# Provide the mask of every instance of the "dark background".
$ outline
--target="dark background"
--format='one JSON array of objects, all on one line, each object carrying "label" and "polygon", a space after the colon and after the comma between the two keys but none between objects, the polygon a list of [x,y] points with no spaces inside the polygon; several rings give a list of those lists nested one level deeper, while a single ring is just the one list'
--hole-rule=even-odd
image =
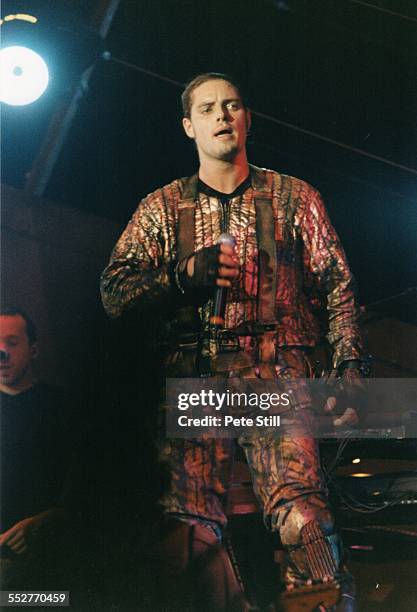
[{"label": "dark background", "polygon": [[[306,179],[322,192],[360,285],[362,303],[370,303],[415,286],[416,269],[417,119],[417,4],[412,0],[373,0],[369,3],[352,0],[230,0],[226,2],[217,0],[121,0],[103,47],[114,56],[182,84],[198,72],[212,70],[232,73],[242,84],[255,115],[249,147],[249,161]],[[178,86],[112,61],[98,60],[44,194],[46,198],[125,223],[141,197],[174,178],[192,173],[197,165],[195,153],[182,132]],[[48,93],[29,107],[2,107],[3,154],[2,182],[22,188],[56,105],[66,97],[82,71],[101,52],[94,49],[95,39],[85,33],[98,2],[91,0],[32,0],[25,2],[5,0],[1,15],[25,11],[38,16],[44,54],[51,59],[52,81]],[[349,146],[345,148],[273,121],[279,120]],[[410,169],[403,169],[352,151],[353,147]],[[256,112],[267,114],[270,118],[256,116]]]}]

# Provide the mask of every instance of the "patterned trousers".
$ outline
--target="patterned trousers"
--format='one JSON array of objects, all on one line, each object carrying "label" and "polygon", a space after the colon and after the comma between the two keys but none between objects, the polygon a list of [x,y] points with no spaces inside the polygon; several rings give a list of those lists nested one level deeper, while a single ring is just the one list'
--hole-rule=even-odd
[{"label": "patterned trousers", "polygon": [[[312,434],[309,409],[307,405],[304,412],[291,414],[281,421],[283,432],[280,437],[248,433],[238,439],[237,443],[243,448],[251,474],[254,492],[263,510],[264,522],[269,529],[279,532],[282,544],[287,548],[296,547],[302,544],[301,533],[304,526],[315,520],[325,536],[333,534],[334,523],[327,501],[327,491],[321,469],[317,441]],[[161,448],[161,457],[169,475],[170,487],[161,501],[165,512],[193,520],[198,517],[223,527],[227,522],[225,511],[232,472],[236,440],[207,438],[209,439],[177,439],[165,440]],[[304,378],[310,376],[310,367],[305,351],[301,349],[281,350],[278,357],[277,378],[287,379]],[[287,583],[304,584],[309,578],[308,573],[289,564],[286,577]]]}]

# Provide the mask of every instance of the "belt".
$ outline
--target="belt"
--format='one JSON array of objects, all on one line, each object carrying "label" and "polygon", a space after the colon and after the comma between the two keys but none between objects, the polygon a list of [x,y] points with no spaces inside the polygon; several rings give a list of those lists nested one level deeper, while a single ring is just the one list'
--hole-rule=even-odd
[{"label": "belt", "polygon": [[218,330],[205,332],[182,335],[178,336],[171,344],[173,350],[181,351],[194,350],[205,341],[211,341],[216,343],[219,351],[222,352],[236,352],[241,350],[238,337],[240,335],[231,330],[223,329],[225,330]]},{"label": "belt", "polygon": [[[171,344],[176,348],[184,350],[195,348],[201,338],[214,339],[226,347],[238,343],[237,338],[241,336],[260,336],[267,332],[272,332],[276,330],[277,326],[277,322],[267,323],[262,323],[254,321],[249,321],[233,329],[215,329],[204,332],[200,332],[178,333]],[[239,350],[238,348],[233,350]]]}]

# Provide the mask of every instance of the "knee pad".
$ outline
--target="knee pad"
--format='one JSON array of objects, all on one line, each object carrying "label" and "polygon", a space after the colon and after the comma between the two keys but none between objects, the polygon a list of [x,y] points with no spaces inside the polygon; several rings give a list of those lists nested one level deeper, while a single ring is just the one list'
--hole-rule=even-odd
[{"label": "knee pad", "polygon": [[340,539],[338,535],[334,533],[326,535],[321,528],[317,521],[312,521],[303,527],[300,534],[302,543],[296,546],[291,546],[287,549],[289,565],[297,576],[298,575],[302,580],[311,580],[314,582],[322,581],[327,578],[335,578],[340,574],[342,552]]},{"label": "knee pad", "polygon": [[295,577],[296,581],[304,582],[308,580],[321,581],[328,577],[332,578],[338,575],[341,567],[342,548],[339,536],[334,533],[334,521],[325,501],[317,496],[311,496],[307,498],[296,500],[287,510],[285,516],[281,517],[280,526],[281,541],[287,552],[287,560],[290,572]]}]

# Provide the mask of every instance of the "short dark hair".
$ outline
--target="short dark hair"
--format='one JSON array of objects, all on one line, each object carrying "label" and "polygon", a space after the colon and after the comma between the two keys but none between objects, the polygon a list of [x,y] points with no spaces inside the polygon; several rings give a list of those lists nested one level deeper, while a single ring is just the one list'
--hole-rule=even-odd
[{"label": "short dark hair", "polygon": [[26,332],[30,346],[37,341],[37,330],[35,324],[25,311],[19,308],[11,307],[0,308],[0,316],[18,316],[22,317],[25,322],[26,326]]},{"label": "short dark hair", "polygon": [[244,107],[247,108],[245,98],[242,93],[242,89],[234,77],[226,74],[214,72],[206,72],[208,73],[203,73],[196,76],[187,83],[181,97],[183,116],[190,119],[191,114],[192,98],[192,94],[195,89],[202,84],[208,81],[215,80],[223,80],[231,84],[238,92]]}]

